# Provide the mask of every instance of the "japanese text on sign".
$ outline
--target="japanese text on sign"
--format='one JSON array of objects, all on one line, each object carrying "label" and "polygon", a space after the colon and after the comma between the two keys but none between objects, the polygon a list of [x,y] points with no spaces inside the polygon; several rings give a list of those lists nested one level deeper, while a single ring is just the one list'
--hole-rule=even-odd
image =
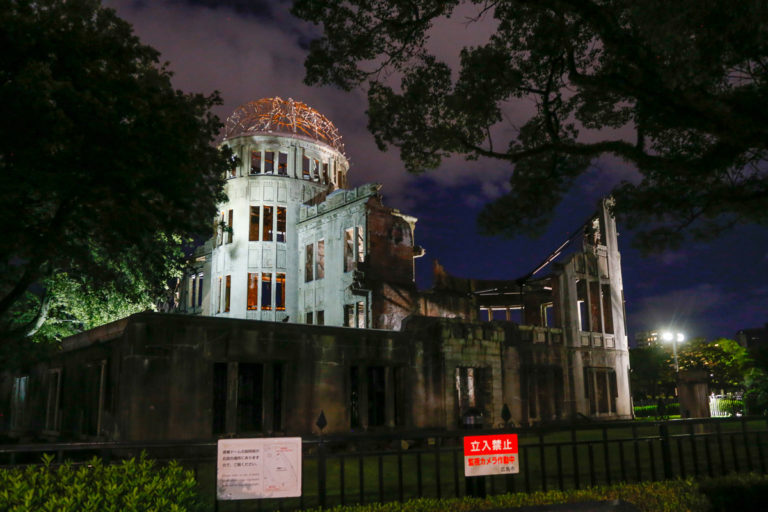
[{"label": "japanese text on sign", "polygon": [[301,437],[289,438],[237,439],[218,440],[217,477],[217,498],[221,500],[231,500],[265,498],[297,497],[301,495]]},{"label": "japanese text on sign", "polygon": [[464,437],[464,456],[465,476],[478,476],[515,473],[519,473],[518,448],[518,439],[516,434],[499,434],[497,435],[471,436]]}]

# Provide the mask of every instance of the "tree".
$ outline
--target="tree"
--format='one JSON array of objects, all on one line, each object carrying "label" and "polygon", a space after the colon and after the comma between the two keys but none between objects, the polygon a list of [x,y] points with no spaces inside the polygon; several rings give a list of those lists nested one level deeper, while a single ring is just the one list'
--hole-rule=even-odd
[{"label": "tree", "polygon": [[651,346],[650,347],[634,348],[629,350],[631,372],[630,377],[630,383],[634,399],[641,400],[648,398],[655,399],[660,396],[668,396],[673,392],[675,384],[674,368],[670,363],[670,354],[661,347]]},{"label": "tree", "polygon": [[139,41],[128,24],[96,0],[0,0],[0,102],[4,119],[0,126],[0,309],[0,342],[9,343],[39,330],[47,312],[58,311],[57,317],[83,326],[99,317],[83,318],[109,307],[85,307],[89,299],[113,302],[118,296],[126,308],[143,308],[148,298],[163,292],[167,279],[179,271],[184,261],[184,243],[196,234],[209,232],[217,201],[223,200],[223,177],[231,158],[212,144],[222,124],[209,110],[220,101],[218,95],[185,94],[172,88],[170,72],[158,62],[159,52]]},{"label": "tree", "polygon": [[733,340],[722,338],[709,342],[702,338],[695,338],[678,347],[678,357],[680,370],[705,370],[709,377],[710,389],[715,390],[733,391],[744,390],[746,372],[753,366],[754,362],[750,357],[746,349]]},{"label": "tree", "polygon": [[[611,153],[637,167],[641,175],[637,183],[623,182],[612,191],[616,199],[616,214],[631,227],[643,227],[637,239],[642,248],[655,249],[676,245],[686,237],[712,237],[735,223],[768,221],[768,6],[760,0],[681,0],[673,2],[639,2],[631,0],[474,0],[478,15],[470,23],[494,16],[487,43],[461,49],[460,68],[456,71],[430,53],[428,41],[432,25],[468,2],[423,0],[294,0],[293,13],[323,26],[323,35],[311,43],[305,82],[312,84],[334,84],[346,90],[368,83],[369,127],[381,149],[396,145],[409,172],[437,168],[445,157],[456,154],[471,159],[486,157],[514,164],[510,192],[487,206],[478,219],[482,230],[490,234],[536,234],[546,223],[556,205],[595,158]],[[509,140],[502,140],[506,113],[524,111],[535,103],[535,114],[522,123]],[[399,89],[387,85],[395,75],[402,77]]]}]

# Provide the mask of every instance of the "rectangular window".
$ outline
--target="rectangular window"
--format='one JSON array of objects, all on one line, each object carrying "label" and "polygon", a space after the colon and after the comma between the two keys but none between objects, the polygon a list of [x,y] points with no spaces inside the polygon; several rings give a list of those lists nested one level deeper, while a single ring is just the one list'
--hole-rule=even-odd
[{"label": "rectangular window", "polygon": [[313,256],[313,244],[307,244],[305,248],[305,282],[309,282],[313,280],[314,259]]},{"label": "rectangular window", "polygon": [[287,175],[287,170],[288,154],[280,152],[278,155],[278,175]]},{"label": "rectangular window", "polygon": [[225,306],[224,312],[229,312],[230,310],[231,287],[231,276],[227,274],[226,278],[226,282],[225,299],[224,308]]},{"label": "rectangular window", "polygon": [[285,273],[277,273],[276,276],[275,287],[276,285],[275,302],[275,306],[277,311],[285,311]]},{"label": "rectangular window", "polygon": [[263,273],[262,276],[261,303],[261,310],[272,310],[272,273]]},{"label": "rectangular window", "polygon": [[260,211],[260,207],[256,206],[250,206],[250,215],[249,238],[250,241],[259,241],[259,237]]},{"label": "rectangular window", "polygon": [[229,210],[228,211],[228,220],[226,232],[226,243],[232,243],[233,239],[233,210],[231,209]]},{"label": "rectangular window", "polygon": [[284,243],[286,240],[286,207],[277,207],[277,222],[276,241]]},{"label": "rectangular window", "polygon": [[362,302],[357,302],[356,309],[357,307],[357,328],[366,328],[366,316],[365,303],[361,301]]},{"label": "rectangular window", "polygon": [[261,173],[261,151],[251,151],[251,159],[250,174],[257,174]]},{"label": "rectangular window", "polygon": [[355,306],[351,304],[346,304],[348,305],[344,305],[344,326],[351,327],[355,327]]},{"label": "rectangular window", "polygon": [[358,226],[356,230],[357,234],[357,239],[356,243],[357,251],[357,255],[356,262],[364,262],[364,242],[363,227]]},{"label": "rectangular window", "polygon": [[344,239],[344,272],[349,272],[355,268],[355,252],[354,245],[355,241],[354,236],[354,228],[350,228],[345,230]]},{"label": "rectangular window", "polygon": [[274,174],[274,151],[265,151],[265,174]]},{"label": "rectangular window", "polygon": [[213,434],[215,435],[224,433],[226,426],[226,412],[227,390],[227,363],[222,362],[218,362],[213,365],[213,405],[212,409],[213,415]]},{"label": "rectangular window", "polygon": [[312,167],[311,171],[312,177],[314,181],[320,181],[320,176],[319,178],[320,170],[320,163],[317,159],[312,159]]},{"label": "rectangular window", "polygon": [[273,206],[264,206],[264,214],[262,236],[262,241],[273,241]]},{"label": "rectangular window", "polygon": [[318,310],[316,316],[316,321],[317,325],[324,325],[324,310]]},{"label": "rectangular window", "polygon": [[222,300],[221,302],[222,292],[222,287],[223,285],[221,276],[219,276],[218,281],[218,287],[217,308],[217,313],[221,313],[221,308]]},{"label": "rectangular window", "polygon": [[258,273],[248,273],[248,283],[247,306],[248,310],[258,310]]},{"label": "rectangular window", "polygon": [[238,363],[237,411],[237,416],[238,432],[253,432],[262,430],[263,410],[263,365],[256,363]]},{"label": "rectangular window", "polygon": [[308,157],[304,156],[302,158],[302,178],[306,180],[310,180],[310,160]]},{"label": "rectangular window", "polygon": [[315,266],[315,279],[324,279],[324,240],[319,240],[317,243],[317,250]]},{"label": "rectangular window", "polygon": [[305,316],[305,323],[308,324],[313,324],[313,312],[307,312]]},{"label": "rectangular window", "polygon": [[197,306],[201,307],[203,302],[204,278],[204,273],[200,273],[198,276],[198,283]]},{"label": "rectangular window", "polygon": [[60,414],[59,413],[60,407],[61,369],[48,370],[46,413],[45,422],[45,430],[50,431],[58,431]]}]

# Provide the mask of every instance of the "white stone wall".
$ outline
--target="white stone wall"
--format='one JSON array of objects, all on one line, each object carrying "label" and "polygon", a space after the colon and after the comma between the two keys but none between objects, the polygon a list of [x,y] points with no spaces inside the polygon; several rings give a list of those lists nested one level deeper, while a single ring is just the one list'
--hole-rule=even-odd
[{"label": "white stone wall", "polygon": [[[229,211],[232,210],[232,237],[229,243],[226,232],[217,236],[223,243],[215,241],[210,257],[211,263],[208,309],[202,313],[216,316],[275,321],[284,320],[287,316],[291,322],[299,322],[299,281],[300,249],[298,239],[298,225],[300,206],[319,194],[333,190],[346,181],[348,162],[342,154],[326,145],[296,137],[277,135],[257,135],[233,138],[225,142],[240,159],[240,163],[228,178],[225,188],[228,200],[220,205],[217,219],[229,224]],[[271,273],[271,309],[263,309],[259,288],[257,309],[248,310],[248,273],[258,274],[261,286],[261,274]],[[263,232],[264,206],[273,207],[273,241],[249,241],[251,207],[260,207],[260,236]],[[276,311],[276,274],[285,274],[285,311]],[[277,207],[286,208],[286,226],[285,241],[277,241]],[[304,156],[321,163],[319,169],[312,168],[309,177],[303,174],[302,161]],[[261,151],[261,167],[256,175],[251,173],[251,151]],[[274,170],[270,174],[266,172],[265,150],[274,152]],[[287,155],[287,167],[283,173],[278,170],[280,152]],[[230,277],[229,311],[225,313],[226,288],[226,276]],[[327,164],[329,181],[325,183],[320,172],[323,163]]]}]

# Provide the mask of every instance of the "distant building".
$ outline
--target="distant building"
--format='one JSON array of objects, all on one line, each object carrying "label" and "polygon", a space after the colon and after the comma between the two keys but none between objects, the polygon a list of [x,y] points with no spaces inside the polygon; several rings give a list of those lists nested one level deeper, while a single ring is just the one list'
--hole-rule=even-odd
[{"label": "distant building", "polygon": [[635,334],[635,346],[638,348],[643,348],[655,346],[659,346],[662,342],[661,337],[661,333],[658,331],[640,331]]},{"label": "distant building", "polygon": [[415,218],[383,205],[378,184],[346,189],[348,165],[337,129],[321,114],[300,102],[271,98],[243,105],[227,121],[224,141],[239,158],[227,175],[226,197],[213,224],[213,236],[196,254],[170,314],[143,313],[65,339],[58,356],[25,372],[7,375],[0,387],[11,412],[5,432],[21,438],[139,440],[205,438],[225,435],[310,434],[321,410],[328,420],[327,432],[406,428],[458,428],[467,415],[478,416],[486,426],[498,426],[505,405],[516,424],[560,421],[581,415],[597,418],[630,418],[629,365],[620,253],[609,201],[603,201],[594,215],[535,270],[515,280],[484,280],[452,276],[436,261],[433,290],[418,291],[414,283],[414,259],[425,253],[414,241]]},{"label": "distant building", "polygon": [[748,349],[755,349],[759,347],[763,347],[768,346],[768,323],[762,328],[750,328],[737,331],[736,336],[736,341],[742,346]]}]

